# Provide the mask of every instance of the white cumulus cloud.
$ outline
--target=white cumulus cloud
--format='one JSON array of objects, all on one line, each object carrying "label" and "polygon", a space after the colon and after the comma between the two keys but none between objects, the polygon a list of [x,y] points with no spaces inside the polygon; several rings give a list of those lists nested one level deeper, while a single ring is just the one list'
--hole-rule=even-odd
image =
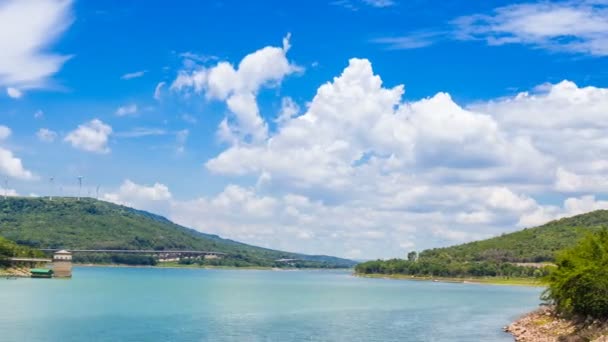
[{"label": "white cumulus cloud", "polygon": [[127,179],[122,184],[115,192],[111,192],[104,194],[102,198],[107,201],[140,209],[145,209],[165,214],[168,207],[168,202],[173,196],[166,185],[159,183],[155,183],[152,185],[145,185],[139,184]]},{"label": "white cumulus cloud", "polygon": [[[360,179],[369,179],[368,172],[379,178],[389,178],[391,172],[404,173],[408,170],[427,169],[426,177],[435,176],[437,181],[451,177],[467,178],[471,181],[479,181],[479,177],[496,180],[512,177],[523,169],[530,171],[533,177],[546,165],[543,156],[524,139],[511,138],[499,128],[498,124],[491,116],[467,110],[454,103],[448,94],[438,93],[433,97],[410,103],[401,102],[404,87],[383,88],[380,76],[374,75],[369,60],[352,59],[340,77],[336,77],[333,82],[322,85],[311,102],[306,113],[283,123],[276,132],[262,144],[234,145],[205,164],[214,173],[240,175],[251,174],[260,176],[264,173],[289,188],[321,187],[339,192],[366,186]],[[480,173],[479,169],[487,169],[486,173]]]},{"label": "white cumulus cloud", "polygon": [[0,147],[0,173],[5,175],[11,177],[24,180],[29,180],[36,179],[35,175],[24,167],[21,159],[14,156],[13,152],[5,148]]},{"label": "white cumulus cloud", "polygon": [[107,146],[109,137],[112,132],[112,128],[98,119],[94,119],[91,121],[80,125],[66,136],[64,140],[69,143],[75,148],[90,152],[101,153],[109,153],[111,149]]},{"label": "white cumulus cloud", "polygon": [[[264,49],[246,56],[238,67],[222,61],[210,67],[191,65],[183,70],[171,86],[175,90],[224,101],[232,114],[220,121],[219,133],[232,143],[205,162],[206,168],[215,174],[236,179],[217,193],[189,199],[175,199],[165,184],[141,185],[130,181],[108,195],[107,199],[161,212],[177,222],[203,231],[262,246],[317,254],[321,253],[352,257],[401,257],[406,252],[478,239],[544,223],[553,219],[608,207],[601,194],[607,192],[608,152],[607,89],[593,86],[582,87],[569,81],[541,85],[527,92],[464,106],[457,103],[448,93],[440,92],[418,100],[407,101],[403,84],[386,86],[367,59],[351,59],[340,75],[319,86],[313,98],[301,100],[302,109],[289,97],[282,94],[278,113],[259,113],[257,94],[261,86],[278,84],[287,74],[286,69],[266,78],[258,75],[270,72],[266,69],[248,76],[240,73],[251,68],[244,60]],[[272,53],[259,54],[285,62],[285,48],[271,48]],[[176,135],[177,144],[185,141],[190,131]],[[243,135],[243,127],[255,128]],[[251,132],[263,132],[253,138]]]},{"label": "white cumulus cloud", "polygon": [[255,96],[261,87],[271,87],[280,84],[284,77],[302,70],[298,66],[289,62],[286,55],[290,47],[289,35],[284,38],[282,47],[267,46],[244,57],[236,67],[228,62],[222,61],[211,67],[197,67],[193,70],[181,70],[171,85],[171,89],[175,91],[192,91],[196,93],[204,93],[207,98],[225,101],[228,108],[234,116],[230,121],[225,120],[220,128],[220,136],[229,141],[244,140],[260,141],[266,138],[268,131],[267,125],[261,117]]},{"label": "white cumulus cloud", "polygon": [[[0,146],[0,173],[5,175],[11,177],[24,180],[31,180],[37,178],[35,174],[24,167],[21,159],[15,156],[12,151],[6,148]],[[7,139],[11,136],[12,132],[10,128],[6,126],[0,124],[0,142],[1,142]]]}]

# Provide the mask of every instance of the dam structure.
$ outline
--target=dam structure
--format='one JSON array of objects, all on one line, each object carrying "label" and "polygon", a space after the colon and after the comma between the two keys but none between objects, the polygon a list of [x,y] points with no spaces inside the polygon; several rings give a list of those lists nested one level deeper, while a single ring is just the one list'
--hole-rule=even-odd
[{"label": "dam structure", "polygon": [[58,250],[53,255],[53,273],[54,277],[61,278],[72,278],[72,253],[66,250]]},{"label": "dam structure", "polygon": [[138,254],[155,256],[160,261],[178,261],[183,258],[189,259],[194,258],[215,259],[224,257],[226,253],[211,251],[183,250],[122,250],[100,249],[76,249],[72,250],[60,249],[39,249],[48,253],[52,253],[52,259],[42,258],[18,257],[8,258],[14,264],[28,265],[35,266],[43,263],[47,264],[46,268],[36,268],[32,275],[36,275],[36,277],[50,277],[47,275],[57,278],[72,278],[72,273],[73,253],[99,253],[122,254]]}]

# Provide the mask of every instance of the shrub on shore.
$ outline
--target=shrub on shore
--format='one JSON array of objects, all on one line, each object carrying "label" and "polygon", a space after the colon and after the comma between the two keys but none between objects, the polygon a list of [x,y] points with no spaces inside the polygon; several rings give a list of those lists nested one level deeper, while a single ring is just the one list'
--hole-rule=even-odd
[{"label": "shrub on shore", "polygon": [[547,280],[549,285],[542,298],[555,305],[559,313],[589,316],[596,318],[608,318],[608,230],[604,229],[594,234],[590,234],[584,238],[574,247],[565,250],[558,254],[557,261],[557,267],[548,275]]},{"label": "shrub on shore", "polygon": [[370,261],[358,264],[355,268],[355,271],[360,274],[385,274],[390,275],[394,274],[418,276],[455,277],[459,278],[466,277],[522,277],[527,278],[531,277],[540,278],[548,273],[548,267],[538,268],[534,267],[522,266],[506,262],[490,262],[486,261],[476,262],[463,262],[452,260],[448,257],[429,258],[422,256],[415,260],[411,260],[395,259]]}]

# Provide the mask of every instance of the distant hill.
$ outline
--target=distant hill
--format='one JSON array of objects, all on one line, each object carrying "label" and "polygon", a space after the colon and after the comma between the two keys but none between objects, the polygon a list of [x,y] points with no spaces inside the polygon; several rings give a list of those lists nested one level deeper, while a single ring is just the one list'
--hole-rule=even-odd
[{"label": "distant hill", "polygon": [[453,260],[464,261],[519,262],[535,262],[554,261],[556,251],[573,246],[579,239],[589,232],[595,231],[608,226],[608,211],[603,209],[567,218],[559,219],[534,228],[529,228],[485,240],[477,241],[450,247],[426,250],[420,253],[420,258],[428,258],[447,257]]},{"label": "distant hill", "polygon": [[0,200],[0,235],[19,244],[37,248],[100,249],[144,249],[167,250],[193,250],[223,252],[229,255],[220,262],[225,265],[236,266],[283,266],[277,259],[297,259],[291,263],[301,267],[352,267],[356,262],[331,256],[298,254],[257,247],[222,238],[216,235],[205,234],[176,224],[161,216],[112,203],[85,198],[78,201],[74,198],[24,198],[10,197]]}]

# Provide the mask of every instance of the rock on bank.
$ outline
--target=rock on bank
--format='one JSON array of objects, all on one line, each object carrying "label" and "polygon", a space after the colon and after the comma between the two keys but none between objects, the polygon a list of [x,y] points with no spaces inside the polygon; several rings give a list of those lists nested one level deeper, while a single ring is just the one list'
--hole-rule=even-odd
[{"label": "rock on bank", "polygon": [[541,307],[541,308],[522,317],[510,325],[503,329],[513,335],[516,341],[521,342],[577,342],[581,341],[608,342],[608,320],[595,320],[588,318],[567,318],[561,317],[550,307]]}]

